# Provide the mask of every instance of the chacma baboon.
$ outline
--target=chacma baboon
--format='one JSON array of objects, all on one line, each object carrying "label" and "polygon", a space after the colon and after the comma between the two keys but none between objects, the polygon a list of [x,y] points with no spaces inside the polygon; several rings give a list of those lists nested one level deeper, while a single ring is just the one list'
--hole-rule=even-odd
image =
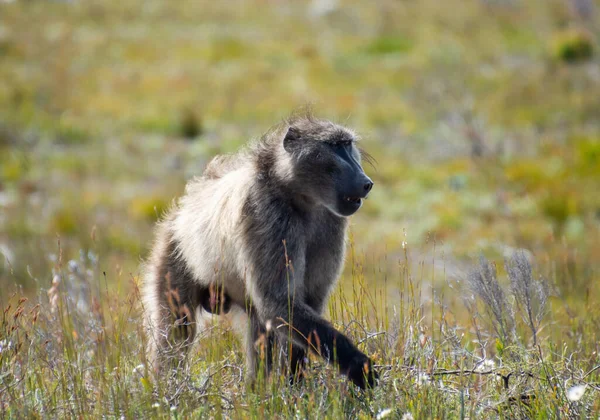
[{"label": "chacma baboon", "polygon": [[[269,374],[274,344],[287,342],[290,350],[288,372],[291,380],[300,376],[307,351],[311,350],[337,365],[340,371],[361,388],[373,386],[377,376],[370,359],[347,338],[322,317],[327,298],[340,273],[344,261],[347,218],[358,210],[374,184],[361,168],[361,155],[353,132],[341,126],[304,114],[287,120],[237,154],[217,157],[208,165],[202,177],[192,180],[187,186],[185,194],[157,227],[157,238],[145,270],[144,300],[149,341],[149,359],[157,370],[163,367],[169,356],[183,353],[194,338],[201,309],[217,315],[236,308],[248,316],[247,350],[248,375],[254,378],[261,363]],[[265,347],[256,348],[261,341]]]}]

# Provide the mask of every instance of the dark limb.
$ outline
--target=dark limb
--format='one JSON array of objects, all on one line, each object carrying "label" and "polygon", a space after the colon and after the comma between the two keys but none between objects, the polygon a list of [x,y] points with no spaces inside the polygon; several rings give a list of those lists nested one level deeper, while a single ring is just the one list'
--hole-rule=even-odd
[{"label": "dark limb", "polygon": [[302,381],[304,377],[304,373],[306,366],[307,355],[307,351],[303,348],[297,345],[293,344],[292,345],[290,360],[290,369],[288,377],[290,384],[294,384]]},{"label": "dark limb", "polygon": [[[291,338],[294,344],[300,348],[310,350],[323,357],[326,361],[335,363],[342,374],[347,375],[350,380],[361,388],[373,387],[378,376],[374,370],[371,360],[354,345],[345,335],[338,331],[307,305],[300,303],[294,303],[291,313],[292,325],[288,322],[288,309],[263,313],[264,320],[271,320],[279,337],[283,339]],[[298,350],[293,368],[297,370],[302,354]]]},{"label": "dark limb", "polygon": [[248,311],[249,320],[247,342],[247,367],[250,380],[254,383],[259,377],[266,378],[271,374],[277,353],[279,353],[280,360],[279,361],[283,374],[287,376],[290,384],[297,383],[303,379],[307,353],[306,349],[293,343],[290,343],[278,336],[272,328],[267,329],[260,320],[255,310]]},{"label": "dark limb", "polygon": [[152,326],[154,331],[151,346],[156,371],[161,371],[164,367],[178,368],[185,359],[189,348],[194,342],[197,328],[195,314],[197,303],[194,290],[174,283],[170,280],[172,273],[168,271],[165,276],[166,281],[160,288],[157,305],[153,310],[158,312],[158,316],[153,318],[157,321],[157,325]]},{"label": "dark limb", "polygon": [[[262,325],[271,325],[278,337],[284,342],[290,341],[301,349],[313,351],[329,362],[334,362],[342,373],[361,388],[372,387],[378,377],[373,368],[371,360],[354,345],[345,335],[338,331],[307,304],[303,301],[306,270],[306,240],[304,236],[305,221],[284,207],[279,213],[271,208],[256,207],[255,201],[249,200],[244,209],[244,233],[246,238],[252,238],[252,242],[246,243],[246,255],[249,265],[246,274],[250,277],[245,281],[249,285],[247,291]],[[271,214],[270,218],[277,217],[276,225],[265,225],[266,214]],[[294,369],[299,368],[300,352],[297,352]],[[270,204],[278,203],[275,197]]]},{"label": "dark limb", "polygon": [[157,270],[155,284],[155,303],[146,309],[149,313],[149,328],[151,332],[149,347],[149,356],[156,372],[168,367],[178,368],[186,358],[189,348],[193,344],[196,334],[197,327],[196,320],[196,310],[199,304],[198,299],[198,288],[184,262],[179,259],[174,252],[175,244],[170,243]]},{"label": "dark limb", "polygon": [[248,326],[246,350],[247,352],[247,361],[248,379],[254,384],[258,378],[267,378],[272,370],[273,362],[273,357],[275,342],[275,337],[272,331],[268,331],[260,321],[255,311],[249,309],[248,314]]}]

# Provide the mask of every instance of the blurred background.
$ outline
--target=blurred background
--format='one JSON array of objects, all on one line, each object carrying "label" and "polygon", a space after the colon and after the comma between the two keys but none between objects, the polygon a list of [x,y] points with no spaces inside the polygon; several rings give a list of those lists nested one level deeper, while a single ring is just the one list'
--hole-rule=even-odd
[{"label": "blurred background", "polygon": [[[186,0],[0,0],[0,367],[0,417],[130,418],[173,417],[292,418],[382,418],[414,413],[417,418],[590,418],[600,411],[600,128],[600,2],[596,0],[228,0],[224,1]],[[373,399],[351,398],[332,370],[315,368],[303,387],[289,389],[286,378],[271,382],[271,398],[245,390],[243,378],[244,354],[230,328],[208,328],[183,384],[152,380],[145,358],[139,295],[140,264],[150,250],[154,223],[215,154],[233,152],[305,104],[311,104],[316,115],[354,128],[376,163],[364,167],[376,185],[364,206],[351,220],[350,248],[342,280],[329,302],[328,318],[372,357],[383,376]]]},{"label": "blurred background", "polygon": [[375,166],[365,168],[377,185],[364,207],[352,220],[353,257],[366,269],[368,282],[393,280],[400,258],[422,267],[433,291],[451,287],[480,253],[500,261],[514,249],[526,248],[541,265],[540,273],[553,282],[566,305],[589,299],[594,279],[598,280],[600,253],[600,127],[599,4],[591,0],[384,0],[363,2],[335,0],[160,1],[154,0],[87,1],[0,0],[0,253],[0,286],[3,295],[16,287],[26,294],[49,288],[58,260],[92,259],[116,290],[128,290],[151,243],[153,223],[183,190],[187,179],[200,174],[212,155],[234,151],[249,139],[256,137],[300,106],[311,103],[317,115],[353,127],[363,136],[362,146],[377,159]]}]

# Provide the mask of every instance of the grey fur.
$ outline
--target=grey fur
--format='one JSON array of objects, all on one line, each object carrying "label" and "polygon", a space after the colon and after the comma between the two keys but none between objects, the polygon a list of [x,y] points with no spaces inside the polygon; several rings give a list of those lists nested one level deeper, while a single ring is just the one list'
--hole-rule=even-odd
[{"label": "grey fur", "polygon": [[[327,298],[343,267],[348,216],[356,211],[373,184],[360,167],[360,154],[355,145],[356,135],[344,127],[304,114],[289,119],[237,154],[217,157],[208,165],[203,176],[189,182],[184,195],[158,226],[157,240],[145,269],[144,299],[147,329],[150,337],[149,356],[157,369],[165,365],[165,357],[184,353],[196,334],[196,324],[207,301],[219,304],[224,311],[244,312],[249,319],[247,331],[247,360],[249,377],[254,378],[260,365],[259,354],[266,354],[263,364],[269,374],[274,345],[292,340],[290,377],[299,377],[308,348],[334,362],[359,387],[373,386],[377,375],[369,358],[355,347],[348,338],[331,326],[322,316]],[[216,295],[216,283],[225,289]],[[173,309],[174,296],[179,297]]]}]

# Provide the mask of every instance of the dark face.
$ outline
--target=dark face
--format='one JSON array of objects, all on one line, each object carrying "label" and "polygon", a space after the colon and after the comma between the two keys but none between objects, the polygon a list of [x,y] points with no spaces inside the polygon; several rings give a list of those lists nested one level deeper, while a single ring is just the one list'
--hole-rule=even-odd
[{"label": "dark face", "polygon": [[362,200],[366,198],[373,186],[373,182],[364,172],[360,163],[360,154],[352,141],[343,141],[325,145],[331,148],[335,157],[335,162],[332,163],[334,170],[335,201],[333,205],[326,203],[328,208],[341,216],[349,216],[356,212],[362,205]]},{"label": "dark face", "polygon": [[316,140],[309,138],[300,138],[301,133],[294,133],[297,137],[286,144],[284,139],[284,147],[294,156],[295,176],[303,191],[312,198],[326,207],[337,215],[345,217],[352,215],[361,207],[363,199],[367,197],[373,185],[372,180],[365,174],[361,165],[360,154],[354,143],[354,139],[351,134],[340,128],[332,131],[330,136]]}]

